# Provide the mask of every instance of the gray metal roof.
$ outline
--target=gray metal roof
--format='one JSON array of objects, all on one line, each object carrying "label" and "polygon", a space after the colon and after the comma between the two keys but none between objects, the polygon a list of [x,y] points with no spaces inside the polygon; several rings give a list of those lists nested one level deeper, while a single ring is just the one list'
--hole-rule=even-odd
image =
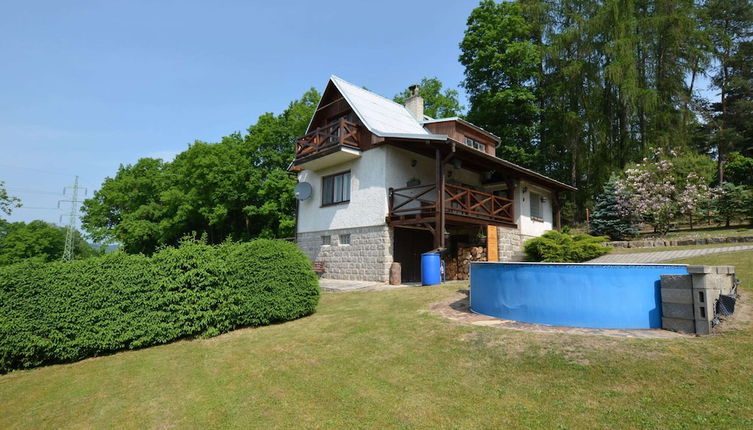
[{"label": "gray metal roof", "polygon": [[407,138],[425,139],[434,136],[425,129],[421,124],[404,106],[384,97],[362,88],[333,75],[330,79],[353,109],[368,130],[379,137],[390,137],[387,135],[401,135]]},{"label": "gray metal roof", "polygon": [[[432,119],[426,116],[420,120],[414,117],[404,106],[384,97],[332,75],[330,80],[348,103],[359,118],[371,133],[384,138],[411,139],[445,142],[449,140],[447,135],[440,135],[429,132],[422,124],[447,121],[459,121],[492,137],[499,142],[499,137],[475,125],[457,117],[451,118]],[[509,168],[516,170],[529,176],[567,190],[575,190],[576,188],[495,156],[480,152],[481,156]]]}]

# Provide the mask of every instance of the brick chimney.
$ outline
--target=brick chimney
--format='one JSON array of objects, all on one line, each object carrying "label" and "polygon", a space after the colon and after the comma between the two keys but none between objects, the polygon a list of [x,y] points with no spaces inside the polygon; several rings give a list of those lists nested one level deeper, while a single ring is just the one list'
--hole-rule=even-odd
[{"label": "brick chimney", "polygon": [[410,113],[419,121],[424,121],[424,102],[423,98],[419,94],[420,86],[417,84],[415,84],[410,86],[408,90],[409,94],[408,98],[405,101],[405,106]]}]

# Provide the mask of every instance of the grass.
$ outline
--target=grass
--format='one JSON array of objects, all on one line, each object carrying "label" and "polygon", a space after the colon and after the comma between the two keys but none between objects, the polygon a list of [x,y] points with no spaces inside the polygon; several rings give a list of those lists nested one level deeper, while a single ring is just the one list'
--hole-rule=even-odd
[{"label": "grass", "polygon": [[[740,225],[727,227],[711,226],[703,226],[695,227],[692,231],[687,228],[670,231],[667,235],[663,236],[664,239],[691,239],[713,237],[726,237],[753,236],[753,228],[748,224]],[[640,239],[650,239],[656,237],[652,232],[641,233]]]},{"label": "grass", "polygon": [[[325,293],[316,315],[283,324],[254,329],[244,329],[210,339],[188,341],[0,376],[0,428],[287,428],[633,428],[749,428],[753,427],[753,329],[748,325],[706,338],[632,339],[526,332],[455,324],[427,311],[429,304],[458,293],[456,285],[375,292]],[[753,292],[753,251],[696,258],[691,263],[736,264],[746,294]]]}]

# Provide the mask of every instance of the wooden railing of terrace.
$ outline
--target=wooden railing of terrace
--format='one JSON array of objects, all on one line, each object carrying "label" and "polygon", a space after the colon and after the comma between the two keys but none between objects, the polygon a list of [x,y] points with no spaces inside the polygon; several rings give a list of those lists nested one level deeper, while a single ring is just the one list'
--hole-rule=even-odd
[{"label": "wooden railing of terrace", "polygon": [[[468,187],[451,184],[445,184],[444,201],[444,212],[454,220],[462,222],[462,218],[471,218],[477,221],[487,221],[492,224],[514,224],[514,208],[512,200]],[[437,214],[438,210],[435,184],[428,184],[389,190],[389,221],[395,224],[410,224],[426,222]]]},{"label": "wooden railing of terrace", "polygon": [[447,183],[445,186],[445,213],[491,220],[506,223],[513,223],[513,201],[509,199],[469,188]]},{"label": "wooden railing of terrace", "polygon": [[296,149],[295,147],[296,158],[299,158],[315,154],[325,149],[336,146],[341,145],[359,148],[358,133],[358,125],[343,118],[318,128],[296,140]]}]

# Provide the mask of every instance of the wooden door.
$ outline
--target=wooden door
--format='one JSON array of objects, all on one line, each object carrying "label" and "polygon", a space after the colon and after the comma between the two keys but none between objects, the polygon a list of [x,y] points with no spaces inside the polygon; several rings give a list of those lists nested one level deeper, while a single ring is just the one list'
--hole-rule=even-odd
[{"label": "wooden door", "polygon": [[402,282],[417,282],[421,280],[421,254],[430,251],[434,249],[433,237],[432,233],[426,230],[422,230],[402,228],[394,228],[394,261],[401,264],[401,274]]}]

